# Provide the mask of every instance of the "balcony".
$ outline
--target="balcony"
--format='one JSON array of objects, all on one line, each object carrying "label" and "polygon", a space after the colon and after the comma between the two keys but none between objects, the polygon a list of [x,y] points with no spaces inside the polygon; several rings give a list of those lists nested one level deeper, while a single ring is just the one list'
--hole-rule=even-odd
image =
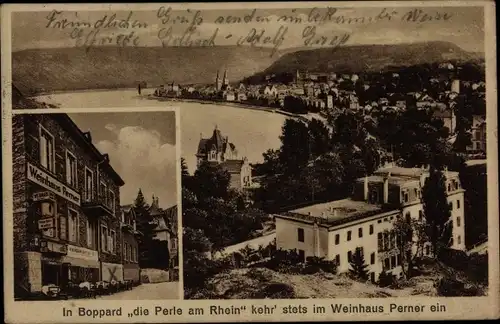
[{"label": "balcony", "polygon": [[86,199],[82,204],[82,208],[87,215],[102,216],[107,216],[112,217],[114,216],[114,212],[109,201],[105,195],[99,195],[90,199]]}]

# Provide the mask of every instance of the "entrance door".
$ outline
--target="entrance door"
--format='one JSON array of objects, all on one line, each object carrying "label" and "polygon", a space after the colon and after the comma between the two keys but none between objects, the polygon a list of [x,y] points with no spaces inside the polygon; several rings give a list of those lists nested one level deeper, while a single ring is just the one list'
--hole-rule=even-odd
[{"label": "entrance door", "polygon": [[60,265],[58,264],[54,264],[46,262],[42,262],[42,286],[51,284],[58,285],[59,285],[60,269]]},{"label": "entrance door", "polygon": [[69,270],[70,264],[68,263],[63,263],[61,266],[60,276],[59,274],[60,281],[59,285],[63,287],[66,287],[68,284],[70,278],[69,277]]}]

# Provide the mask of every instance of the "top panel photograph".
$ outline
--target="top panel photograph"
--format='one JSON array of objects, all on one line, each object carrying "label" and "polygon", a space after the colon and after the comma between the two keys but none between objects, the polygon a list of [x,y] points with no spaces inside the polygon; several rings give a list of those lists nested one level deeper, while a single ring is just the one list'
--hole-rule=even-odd
[{"label": "top panel photograph", "polygon": [[323,8],[295,8],[283,3],[283,8],[207,9],[197,9],[195,5],[180,7],[159,4],[149,10],[97,10],[77,11],[73,10],[17,11],[11,13],[12,85],[12,109],[57,108],[90,108],[160,106],[173,102],[179,106],[197,103],[224,105],[289,114],[328,114],[339,107],[365,111],[378,110],[405,110],[409,104],[440,106],[464,93],[473,104],[475,115],[485,115],[485,44],[483,7],[375,7],[331,8],[326,2]]}]

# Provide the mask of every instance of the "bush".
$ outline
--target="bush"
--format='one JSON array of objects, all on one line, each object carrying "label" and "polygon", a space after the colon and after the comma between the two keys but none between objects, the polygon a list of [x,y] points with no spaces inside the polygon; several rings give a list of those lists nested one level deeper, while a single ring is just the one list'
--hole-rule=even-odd
[{"label": "bush", "polygon": [[267,298],[272,299],[291,299],[295,298],[295,292],[293,287],[287,284],[281,283],[271,283],[259,291],[253,294],[251,298],[256,299],[263,299]]},{"label": "bush", "polygon": [[464,251],[460,251],[451,249],[445,249],[439,256],[439,260],[446,265],[451,267],[457,270],[464,271],[468,278],[473,281],[482,283],[486,284],[488,281],[488,254],[479,255],[481,254],[475,254],[467,255]]},{"label": "bush", "polygon": [[464,283],[459,281],[455,279],[447,278],[443,278],[437,283],[436,287],[439,295],[446,297],[469,296],[475,296],[479,295],[479,291],[476,287],[472,286],[468,288],[466,288]]},{"label": "bush", "polygon": [[378,285],[381,287],[387,287],[393,285],[394,281],[393,275],[386,271],[382,271],[379,276]]},{"label": "bush", "polygon": [[321,271],[329,273],[336,274],[337,272],[337,264],[333,261],[323,259],[325,258],[315,257],[307,257],[306,260],[306,264],[304,270],[304,274],[312,274]]}]

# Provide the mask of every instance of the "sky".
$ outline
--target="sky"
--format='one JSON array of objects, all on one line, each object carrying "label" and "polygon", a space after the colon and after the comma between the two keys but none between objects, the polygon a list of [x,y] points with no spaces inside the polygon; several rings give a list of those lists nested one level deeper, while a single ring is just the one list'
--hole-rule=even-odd
[{"label": "sky", "polygon": [[111,165],[124,181],[125,185],[120,188],[121,205],[133,203],[140,187],[148,204],[151,204],[153,194],[159,198],[160,207],[167,208],[177,203],[176,150],[175,111],[160,112],[76,113],[68,115],[84,133],[90,130],[93,142],[100,152],[109,154]]},{"label": "sky", "polygon": [[[13,12],[12,17],[12,47],[14,51],[32,48],[74,47],[78,38],[82,43],[95,28],[97,22],[101,20],[98,37],[109,36],[114,43],[119,34],[133,35],[132,39],[137,38],[137,46],[162,46],[162,40],[168,39],[165,35],[171,26],[171,37],[180,37],[187,29],[197,16],[197,22],[202,21],[193,32],[192,39],[209,39],[218,28],[215,45],[236,45],[240,39],[244,39],[254,27],[257,32],[264,31],[264,35],[274,39],[280,27],[288,28],[280,49],[305,47],[303,33],[306,28],[314,28],[315,37],[324,36],[329,40],[345,33],[351,35],[347,44],[390,44],[432,41],[450,41],[467,51],[484,52],[484,16],[482,7],[420,8],[427,14],[432,16],[447,13],[449,20],[435,20],[423,23],[402,21],[404,14],[416,8],[387,8],[385,12],[392,14],[390,19],[386,18],[368,22],[368,18],[375,18],[384,8],[331,8],[331,20],[313,23],[310,18],[317,12],[321,18],[329,9],[302,8],[298,9],[258,9],[251,17],[252,9],[204,10],[197,13],[197,9],[171,11],[166,14],[168,8],[161,9],[159,4],[158,10],[144,11],[63,11],[56,13],[48,11],[43,12]],[[131,14],[130,22],[138,21],[145,28],[132,28],[104,27],[114,14],[114,22],[127,18]],[[217,23],[218,17],[227,18],[228,16],[240,18],[252,17],[251,22],[230,24],[224,23]],[[81,27],[76,33],[73,26],[61,29],[59,22],[64,19],[68,22],[87,22],[92,27]],[[277,21],[284,15],[302,19],[300,23]],[[346,19],[359,18],[358,23],[339,23],[340,16]],[[256,42],[256,46],[275,46]],[[186,17],[186,23],[180,23],[182,19],[176,17]],[[361,17],[365,17],[365,23],[360,23]],[[168,15],[168,21],[162,21]],[[267,18],[270,22],[262,23]]]}]

